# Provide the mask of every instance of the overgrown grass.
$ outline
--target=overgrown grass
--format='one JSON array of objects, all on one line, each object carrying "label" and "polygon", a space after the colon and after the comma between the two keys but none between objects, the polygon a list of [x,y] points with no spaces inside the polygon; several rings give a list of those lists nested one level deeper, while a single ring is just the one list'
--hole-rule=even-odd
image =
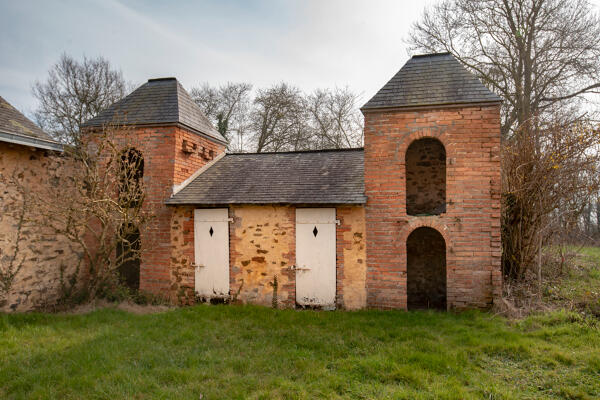
[{"label": "overgrown grass", "polygon": [[591,399],[600,397],[600,330],[593,322],[578,315],[562,312],[534,317],[515,323],[481,312],[451,313],[386,311],[336,312],[293,311],[244,306],[207,306],[201,305],[157,314],[135,315],[107,308],[84,315],[58,315],[40,314],[0,315],[0,398],[118,399],[123,398],[200,399],[342,398],[439,399],[515,399],[564,398]]},{"label": "overgrown grass", "polygon": [[571,249],[579,253],[575,259],[571,261],[565,275],[556,280],[549,282],[545,291],[546,297],[551,301],[556,301],[562,304],[566,307],[573,307],[590,313],[600,317],[600,247],[584,247]]}]

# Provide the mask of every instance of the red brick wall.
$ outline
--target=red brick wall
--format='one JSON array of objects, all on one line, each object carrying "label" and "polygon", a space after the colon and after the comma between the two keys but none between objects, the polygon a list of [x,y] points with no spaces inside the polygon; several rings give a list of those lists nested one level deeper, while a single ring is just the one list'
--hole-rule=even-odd
[{"label": "red brick wall", "polygon": [[[175,155],[174,184],[176,185],[180,184],[200,168],[209,162],[219,154],[225,151],[225,146],[221,144],[214,142],[181,128],[176,128],[175,133],[175,145],[176,151]],[[191,144],[196,149],[191,153],[183,151],[184,141],[189,145]]]},{"label": "red brick wall", "polygon": [[[213,150],[213,157],[225,150],[225,146],[214,142],[180,127],[172,126],[164,127],[139,127],[125,133],[134,137],[129,141],[134,143],[136,148],[141,151],[144,158],[144,182],[146,193],[144,208],[151,210],[154,215],[153,219],[141,233],[142,255],[140,274],[140,290],[166,295],[170,295],[169,289],[171,285],[171,248],[172,242],[171,227],[174,210],[163,203],[172,195],[173,186],[179,184],[191,175],[199,168],[208,163],[210,159],[202,155],[201,150],[206,149]],[[191,153],[183,152],[183,139],[196,146],[196,150]]]},{"label": "red brick wall", "polygon": [[[501,291],[500,250],[500,128],[499,105],[452,107],[423,110],[365,111],[365,186],[368,199],[366,207],[367,247],[367,303],[369,307],[407,309],[406,284],[406,240],[411,231],[420,226],[429,226],[438,230],[445,238],[447,258],[447,302],[449,308],[488,307]],[[407,216],[406,209],[405,153],[412,141],[426,137],[437,138],[446,148],[446,212],[437,216]]]}]

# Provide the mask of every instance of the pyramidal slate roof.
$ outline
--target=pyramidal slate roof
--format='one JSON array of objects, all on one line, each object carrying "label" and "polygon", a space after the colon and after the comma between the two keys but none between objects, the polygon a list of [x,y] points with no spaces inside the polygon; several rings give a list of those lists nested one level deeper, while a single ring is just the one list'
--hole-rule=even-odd
[{"label": "pyramidal slate roof", "polygon": [[364,185],[364,149],[346,149],[344,150],[328,150],[297,152],[226,154],[204,170],[183,188],[165,202],[170,205],[188,204],[199,205],[256,204],[364,204],[366,200]]},{"label": "pyramidal slate roof", "polygon": [[61,144],[53,139],[34,123],[15,108],[3,98],[0,95],[0,141],[35,147],[44,149],[62,151],[63,148]]},{"label": "pyramidal slate roof", "polygon": [[435,105],[470,103],[500,102],[501,98],[486,88],[477,77],[464,68],[458,60],[449,53],[438,53],[434,54],[418,55],[412,57],[361,109],[364,110],[384,108],[413,107]]},{"label": "pyramidal slate roof", "polygon": [[95,117],[85,122],[82,127],[97,127],[112,123],[137,125],[156,124],[180,124],[226,144],[226,139],[216,130],[197,104],[193,100],[189,94],[175,78],[151,79],[124,98],[101,112]]}]

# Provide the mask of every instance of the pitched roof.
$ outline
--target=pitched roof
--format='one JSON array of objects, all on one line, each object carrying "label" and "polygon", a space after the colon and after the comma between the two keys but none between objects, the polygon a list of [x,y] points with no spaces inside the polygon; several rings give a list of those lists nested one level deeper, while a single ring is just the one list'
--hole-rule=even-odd
[{"label": "pitched roof", "polygon": [[477,77],[464,68],[458,60],[448,52],[413,56],[362,108],[362,110],[396,107],[409,107],[467,103],[500,102],[501,98],[489,90],[479,81]]},{"label": "pitched roof", "polygon": [[364,186],[364,153],[362,149],[347,149],[298,152],[227,154],[201,173],[186,186],[165,202],[172,205],[179,204],[210,205],[243,204],[362,204],[366,202]]},{"label": "pitched roof", "polygon": [[4,98],[0,97],[0,141],[13,143],[35,147],[52,150],[62,151],[62,145],[58,142],[54,140],[39,127],[10,104]]},{"label": "pitched roof", "polygon": [[102,111],[95,117],[85,122],[82,127],[96,127],[111,123],[136,125],[151,124],[169,124],[178,123],[219,141],[225,143],[226,139],[214,128],[209,120],[176,78],[151,79],[124,98]]}]

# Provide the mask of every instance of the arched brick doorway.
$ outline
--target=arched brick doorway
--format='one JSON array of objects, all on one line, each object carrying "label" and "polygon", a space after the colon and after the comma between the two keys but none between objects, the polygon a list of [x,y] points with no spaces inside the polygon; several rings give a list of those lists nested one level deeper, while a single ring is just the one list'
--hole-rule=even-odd
[{"label": "arched brick doorway", "polygon": [[408,236],[406,244],[407,252],[407,305],[409,310],[420,309],[435,309],[446,310],[446,299],[446,244],[444,238],[437,230],[427,227],[418,227]]},{"label": "arched brick doorway", "polygon": [[140,260],[139,255],[141,247],[140,232],[135,226],[128,229],[122,226],[121,229],[121,240],[118,244],[116,250],[116,258],[120,263],[118,270],[120,280],[124,285],[133,290],[138,290],[140,281]]},{"label": "arched brick doorway", "polygon": [[446,152],[444,146],[439,140],[432,138],[424,138],[413,141],[408,148],[405,155],[406,179],[406,206],[408,215],[437,215],[446,212]]}]

